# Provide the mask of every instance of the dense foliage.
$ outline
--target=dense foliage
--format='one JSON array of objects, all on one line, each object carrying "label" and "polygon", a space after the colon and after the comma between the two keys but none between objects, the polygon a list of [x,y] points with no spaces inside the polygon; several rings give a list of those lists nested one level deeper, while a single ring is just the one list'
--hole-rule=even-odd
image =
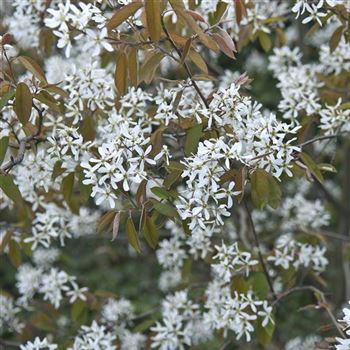
[{"label": "dense foliage", "polygon": [[350,2],[346,0],[255,1],[251,0],[101,0],[89,1],[47,0],[1,1],[0,42],[0,251],[2,255],[0,303],[0,345],[6,348],[91,350],[176,349],[350,349],[350,307],[345,305],[350,297]]}]

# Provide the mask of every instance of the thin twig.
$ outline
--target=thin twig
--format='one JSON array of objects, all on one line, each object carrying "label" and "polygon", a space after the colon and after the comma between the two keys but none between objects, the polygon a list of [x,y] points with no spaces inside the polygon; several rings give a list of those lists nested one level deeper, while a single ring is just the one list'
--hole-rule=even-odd
[{"label": "thin twig", "polygon": [[43,110],[39,109],[34,103],[33,106],[37,111],[39,115],[39,120],[38,127],[37,131],[33,134],[25,137],[20,140],[18,148],[17,156],[15,157],[11,157],[11,159],[1,167],[0,168],[0,173],[7,173],[16,165],[22,162],[24,158],[26,148],[27,144],[28,143],[36,139],[40,134],[42,129],[43,119]]},{"label": "thin twig", "polygon": [[[190,79],[193,86],[203,102],[207,109],[208,107],[209,109],[209,105],[207,101],[197,84],[193,78],[193,76],[186,62],[184,60],[183,65],[189,78]],[[177,53],[178,54],[180,59],[181,59],[182,54],[180,50],[176,45],[172,39],[165,25],[163,16],[161,16],[161,22],[163,30],[165,33],[171,45]]]},{"label": "thin twig", "polygon": [[298,147],[302,148],[306,146],[315,142],[339,137],[342,133],[346,133],[344,132],[338,132],[340,133],[329,135],[325,135],[314,138],[304,142],[298,145]]},{"label": "thin twig", "polygon": [[8,347],[19,348],[21,344],[21,343],[13,341],[2,339],[0,337],[0,345],[5,347],[4,348],[5,350],[7,346]]},{"label": "thin twig", "polygon": [[251,229],[251,230],[253,234],[256,247],[258,251],[258,253],[259,259],[261,264],[271,292],[275,300],[277,299],[277,296],[274,290],[272,281],[265,263],[263,257],[260,247],[259,240],[250,211],[246,202],[244,200],[244,204],[247,215]]},{"label": "thin twig", "polygon": [[327,313],[332,322],[337,330],[342,337],[345,338],[345,335],[343,331],[339,325],[328,304],[324,294],[322,291],[317,288],[313,286],[298,286],[300,287],[295,287],[288,290],[280,295],[279,296],[272,304],[273,307],[283,299],[289,295],[300,291],[311,291],[315,296],[318,301],[318,302],[317,306],[324,309]]}]

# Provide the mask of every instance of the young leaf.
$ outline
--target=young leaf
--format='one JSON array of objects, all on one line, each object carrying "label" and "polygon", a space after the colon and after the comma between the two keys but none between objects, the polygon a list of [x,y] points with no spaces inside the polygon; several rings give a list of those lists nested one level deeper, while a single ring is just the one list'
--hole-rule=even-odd
[{"label": "young leaf", "polygon": [[133,48],[130,49],[128,53],[128,71],[129,75],[130,85],[135,86],[139,85],[138,84],[138,68],[137,53],[137,49],[133,47]]},{"label": "young leaf", "polygon": [[207,65],[205,61],[200,54],[196,51],[192,49],[191,49],[188,54],[188,55],[193,63],[203,72],[206,74],[208,74],[208,69]]},{"label": "young leaf", "polygon": [[318,167],[309,155],[303,152],[302,151],[299,155],[302,161],[307,167],[314,177],[321,183],[325,182],[324,181],[324,179]]},{"label": "young leaf", "polygon": [[154,74],[161,61],[164,57],[164,53],[160,52],[154,52],[145,62],[142,67],[141,71],[141,75],[140,79],[141,81],[145,81],[146,84],[149,84],[153,79]]},{"label": "young leaf", "polygon": [[155,224],[152,218],[147,215],[145,221],[144,231],[144,235],[146,239],[147,242],[151,248],[155,249],[159,239],[157,229]]},{"label": "young leaf", "polygon": [[157,42],[159,41],[161,34],[161,1],[157,0],[145,0],[145,9],[147,25],[147,28],[152,41]]},{"label": "young leaf", "polygon": [[264,32],[260,31],[258,34],[259,41],[261,46],[265,52],[267,52],[271,49],[272,45],[271,40],[268,34]]},{"label": "young leaf", "polygon": [[134,225],[133,221],[131,217],[128,217],[126,225],[126,229],[129,243],[139,254],[141,251],[140,245],[137,232]]},{"label": "young leaf", "polygon": [[108,32],[109,32],[117,27],[125,21],[139,9],[143,6],[141,1],[135,1],[118,9],[114,15],[112,16],[107,25]]},{"label": "young leaf", "polygon": [[119,231],[120,219],[121,214],[120,211],[118,211],[115,216],[113,222],[113,223],[112,240],[110,241],[114,241],[115,240],[117,236]]},{"label": "young leaf", "polygon": [[51,94],[44,90],[43,90],[34,96],[34,97],[42,103],[49,107],[52,110],[58,113],[61,113],[61,107],[59,103]]},{"label": "young leaf", "polygon": [[17,268],[21,263],[22,259],[21,256],[21,252],[19,244],[14,240],[12,238],[9,242],[9,252],[8,254],[11,262],[13,266]]},{"label": "young leaf", "polygon": [[0,139],[0,165],[1,165],[5,157],[9,141],[9,137],[7,136],[5,136]]},{"label": "young leaf", "polygon": [[127,85],[127,60],[126,55],[124,52],[120,52],[117,56],[116,63],[115,78],[115,84],[118,91],[120,95],[124,95],[126,91]]},{"label": "young leaf", "polygon": [[97,225],[97,232],[100,233],[106,232],[110,226],[115,216],[116,212],[115,210],[111,210],[111,211],[106,212],[100,219]]},{"label": "young leaf", "polygon": [[28,87],[25,83],[21,82],[17,85],[16,92],[16,96],[14,109],[19,119],[23,126],[27,123],[31,114],[32,106],[32,95],[29,88]]},{"label": "young leaf", "polygon": [[236,20],[239,25],[241,21],[243,16],[246,16],[246,10],[244,5],[242,1],[243,0],[235,0],[235,8]]},{"label": "young leaf", "polygon": [[183,48],[181,59],[180,63],[183,64],[185,61],[187,57],[191,47],[192,43],[192,38],[189,38],[186,42],[185,46]]},{"label": "young leaf", "polygon": [[235,45],[232,39],[229,35],[225,30],[219,30],[219,32],[212,35],[214,39],[218,45],[220,49],[224,54],[233,59],[235,58],[235,57],[234,53],[237,52]]},{"label": "young leaf", "polygon": [[37,78],[42,82],[47,84],[47,81],[44,73],[40,66],[31,58],[26,56],[21,56],[17,57],[17,60],[28,70]]},{"label": "young leaf", "polygon": [[340,41],[343,33],[344,27],[345,26],[341,25],[334,31],[331,37],[329,43],[331,53],[332,52],[337,48]]}]

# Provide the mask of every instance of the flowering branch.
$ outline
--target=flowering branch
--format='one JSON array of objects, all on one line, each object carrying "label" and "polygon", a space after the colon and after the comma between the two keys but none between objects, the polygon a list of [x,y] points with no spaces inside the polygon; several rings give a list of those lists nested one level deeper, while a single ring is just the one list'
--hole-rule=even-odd
[{"label": "flowering branch", "polygon": [[18,147],[18,152],[16,157],[11,157],[11,159],[1,167],[0,168],[0,173],[4,173],[5,174],[9,172],[14,166],[22,162],[22,161],[24,157],[27,144],[28,143],[36,139],[40,134],[42,129],[43,119],[43,111],[45,110],[38,108],[33,102],[33,107],[37,110],[39,117],[39,121],[37,131],[33,134],[25,137],[21,139],[19,144]]}]

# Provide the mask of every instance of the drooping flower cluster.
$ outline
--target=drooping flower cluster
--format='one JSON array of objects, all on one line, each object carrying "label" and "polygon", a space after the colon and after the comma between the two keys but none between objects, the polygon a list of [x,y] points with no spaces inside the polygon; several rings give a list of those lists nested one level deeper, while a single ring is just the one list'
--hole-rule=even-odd
[{"label": "drooping flower cluster", "polygon": [[[42,296],[43,300],[48,300],[57,310],[60,306],[64,297],[68,298],[70,303],[74,303],[77,299],[86,300],[87,287],[80,288],[76,281],[76,277],[68,275],[66,272],[58,269],[49,265],[44,266],[40,265],[35,267],[29,264],[24,264],[19,267],[16,277],[17,282],[16,286],[21,296],[17,302],[27,308],[37,293]],[[53,260],[53,257],[47,260],[48,263]]]},{"label": "drooping flower cluster", "polygon": [[302,267],[306,268],[310,268],[316,272],[323,272],[328,264],[328,259],[324,256],[326,251],[326,247],[319,245],[314,246],[310,244],[306,243],[302,243],[295,240],[289,235],[287,234],[280,237],[277,242],[274,251],[272,255],[268,257],[268,261],[270,261],[277,267],[281,267],[284,269],[288,269],[291,265],[296,269]]},{"label": "drooping flower cluster", "polygon": [[218,263],[212,264],[213,273],[216,279],[223,282],[228,283],[234,275],[242,271],[248,277],[250,269],[254,266],[258,264],[258,261],[251,258],[251,253],[242,251],[240,251],[237,242],[229,246],[225,244],[223,242],[221,246],[215,246],[217,253],[213,258],[218,260]]}]

